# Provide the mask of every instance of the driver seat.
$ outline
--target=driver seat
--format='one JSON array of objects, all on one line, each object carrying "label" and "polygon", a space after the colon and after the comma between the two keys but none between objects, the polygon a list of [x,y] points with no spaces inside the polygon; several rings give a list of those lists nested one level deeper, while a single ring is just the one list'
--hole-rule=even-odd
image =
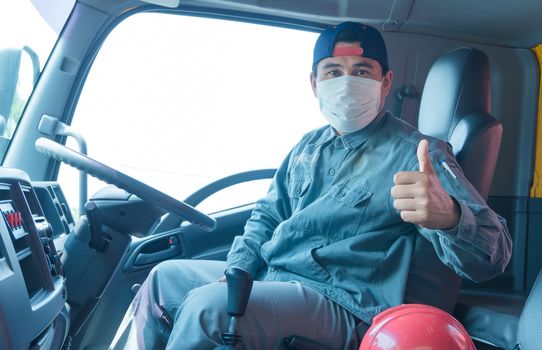
[{"label": "driver seat", "polygon": [[[464,47],[446,52],[435,61],[427,77],[420,106],[419,128],[422,133],[442,139],[450,143],[454,153],[467,178],[487,202],[488,195],[499,152],[502,134],[502,124],[490,115],[491,93],[490,71],[488,58],[481,50]],[[472,337],[482,342],[508,349],[514,347],[517,339],[518,317],[524,302],[524,296],[487,291],[469,283],[469,288],[461,291],[454,314],[463,324]]]},{"label": "driver seat", "polygon": [[447,142],[452,146],[453,152],[466,177],[477,190],[482,197],[487,200],[500,148],[502,133],[502,124],[490,115],[491,103],[491,85],[489,63],[486,54],[476,48],[463,47],[446,52],[434,62],[427,76],[422,95],[419,114],[418,127],[423,134],[441,139]]}]

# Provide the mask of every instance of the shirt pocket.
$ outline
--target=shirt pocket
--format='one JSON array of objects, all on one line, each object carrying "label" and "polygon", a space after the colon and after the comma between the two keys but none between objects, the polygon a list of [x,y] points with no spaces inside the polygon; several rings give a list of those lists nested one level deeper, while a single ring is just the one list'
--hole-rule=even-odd
[{"label": "shirt pocket", "polygon": [[306,194],[311,183],[311,178],[292,178],[289,183],[288,190],[288,194],[290,198],[291,202],[292,209],[292,213],[302,208],[303,203],[303,199]]},{"label": "shirt pocket", "polygon": [[364,186],[359,184],[346,184],[344,185],[336,185],[330,188],[328,195],[332,198],[334,203],[330,208],[333,212],[333,222],[331,225],[333,233],[332,237],[334,241],[347,238],[355,235],[362,230],[361,226],[364,221],[368,220],[365,216],[367,209],[371,203],[371,199],[374,194]]},{"label": "shirt pocket", "polygon": [[337,185],[332,187],[329,192],[332,197],[344,204],[350,207],[362,206],[365,207],[367,203],[374,194],[362,185],[351,185],[347,184],[342,186]]}]

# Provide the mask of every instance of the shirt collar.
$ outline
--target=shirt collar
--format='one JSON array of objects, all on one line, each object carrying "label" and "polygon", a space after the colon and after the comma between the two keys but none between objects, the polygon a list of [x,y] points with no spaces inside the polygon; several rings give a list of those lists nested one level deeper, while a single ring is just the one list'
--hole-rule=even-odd
[{"label": "shirt collar", "polygon": [[334,129],[330,126],[326,131],[324,135],[324,142],[330,140],[331,138],[336,137],[341,140],[343,144],[346,149],[353,149],[358,147],[364,143],[368,139],[380,129],[384,122],[386,114],[383,109],[377,116],[370,124],[363,128],[355,132],[339,136],[335,133]]},{"label": "shirt collar", "polygon": [[329,125],[324,131],[319,139],[317,143],[318,145],[322,145],[331,141],[337,136],[334,129]]}]

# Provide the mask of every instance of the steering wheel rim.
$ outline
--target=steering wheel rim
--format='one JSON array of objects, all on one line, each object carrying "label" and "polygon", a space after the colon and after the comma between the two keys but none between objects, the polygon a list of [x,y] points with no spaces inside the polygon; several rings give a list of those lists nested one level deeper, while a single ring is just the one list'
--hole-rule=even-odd
[{"label": "steering wheel rim", "polygon": [[36,140],[35,144],[36,150],[47,156],[62,162],[101,180],[107,183],[118,187],[146,201],[180,217],[185,220],[202,228],[207,231],[212,231],[216,229],[217,223],[215,219],[189,205],[121,172],[76,151],[49,139],[43,137]]}]

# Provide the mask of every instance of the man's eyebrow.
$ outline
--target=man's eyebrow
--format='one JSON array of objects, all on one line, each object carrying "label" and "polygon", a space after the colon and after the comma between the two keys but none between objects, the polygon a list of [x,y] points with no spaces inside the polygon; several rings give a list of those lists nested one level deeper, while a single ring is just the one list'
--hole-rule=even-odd
[{"label": "man's eyebrow", "polygon": [[363,67],[368,68],[375,69],[374,65],[370,64],[372,63],[364,62],[358,62],[360,63],[356,63],[352,66],[357,67]]},{"label": "man's eyebrow", "polygon": [[334,68],[341,67],[341,65],[336,63],[327,63],[322,67],[323,69]]}]

